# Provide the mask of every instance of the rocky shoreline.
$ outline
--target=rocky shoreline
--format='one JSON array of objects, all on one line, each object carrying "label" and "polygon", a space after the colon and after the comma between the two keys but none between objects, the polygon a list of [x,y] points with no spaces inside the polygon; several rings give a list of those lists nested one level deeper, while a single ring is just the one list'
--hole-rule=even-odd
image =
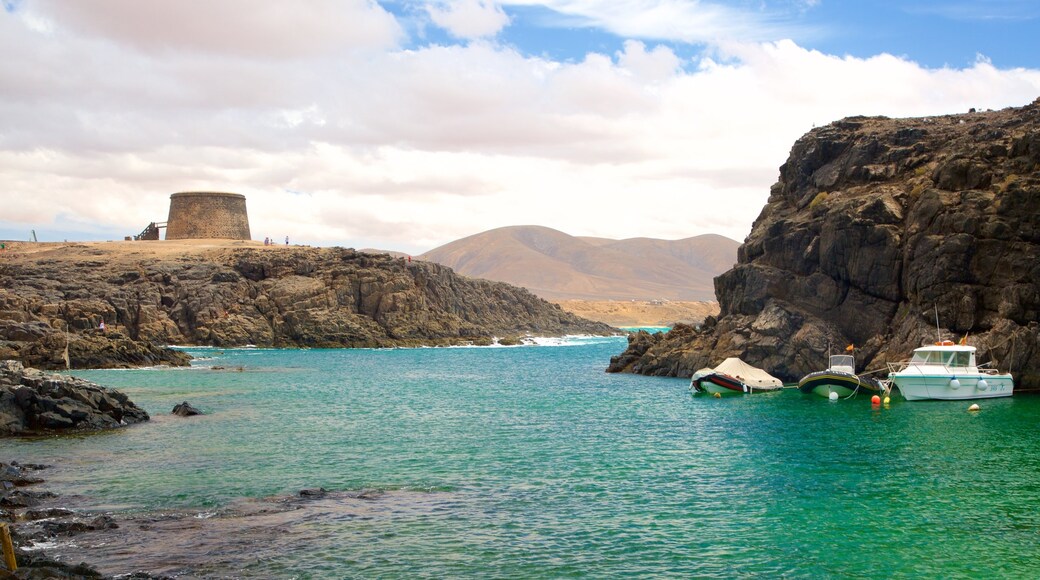
[{"label": "rocky shoreline", "polygon": [[676,326],[669,334],[631,336],[628,350],[612,359],[608,371],[685,377],[734,355],[789,382],[825,367],[828,354],[853,345],[859,371],[873,371],[907,359],[914,348],[936,340],[937,319],[945,340],[965,340],[978,349],[979,361],[1014,375],[1016,392],[1040,388],[1040,99],[1025,107],[924,118],[850,117],[810,131],[795,143],[766,204],[738,253],[738,265],[714,279],[721,312],[698,326]]},{"label": "rocky shoreline", "polygon": [[88,431],[116,428],[150,420],[148,413],[136,405],[123,393],[80,379],[63,375],[45,373],[37,369],[26,368],[17,360],[0,361],[0,436],[9,435],[25,436]]},{"label": "rocky shoreline", "polygon": [[254,247],[259,243],[206,240],[206,244],[154,241],[47,244],[13,243],[0,257],[0,359],[16,359],[40,369],[64,369],[66,348],[70,368],[100,368],[188,364],[189,355],[164,345],[295,347],[322,348],[437,346],[518,342],[524,336],[559,336],[567,334],[613,335],[615,328],[580,318],[515,286],[460,276],[438,264],[340,248]]}]

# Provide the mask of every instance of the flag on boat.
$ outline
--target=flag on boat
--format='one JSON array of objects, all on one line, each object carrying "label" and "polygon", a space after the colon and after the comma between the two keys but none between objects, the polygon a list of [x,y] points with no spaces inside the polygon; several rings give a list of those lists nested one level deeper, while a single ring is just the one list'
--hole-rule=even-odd
[{"label": "flag on boat", "polygon": [[959,344],[962,345],[966,345],[967,343],[968,335],[966,334],[960,339]]},{"label": "flag on boat", "polygon": [[849,344],[845,349],[846,352],[852,352],[854,349],[854,344]]}]

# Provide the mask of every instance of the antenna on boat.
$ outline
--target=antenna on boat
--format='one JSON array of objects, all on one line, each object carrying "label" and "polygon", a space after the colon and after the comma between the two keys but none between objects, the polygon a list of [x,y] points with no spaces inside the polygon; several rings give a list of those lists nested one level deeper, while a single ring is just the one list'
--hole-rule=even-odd
[{"label": "antenna on boat", "polygon": [[937,302],[934,306],[936,320],[937,336],[937,341],[940,342],[942,341],[940,328],[939,324],[939,320],[937,306]]}]

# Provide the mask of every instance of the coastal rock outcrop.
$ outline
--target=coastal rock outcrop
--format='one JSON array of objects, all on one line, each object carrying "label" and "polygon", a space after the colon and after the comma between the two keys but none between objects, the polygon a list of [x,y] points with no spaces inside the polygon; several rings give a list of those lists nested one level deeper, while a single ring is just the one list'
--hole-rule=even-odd
[{"label": "coastal rock outcrop", "polygon": [[81,379],[60,375],[51,375],[36,369],[26,368],[17,360],[0,361],[0,435],[26,435],[70,431],[87,431],[118,427],[149,420],[149,414],[129,400],[125,394]]},{"label": "coastal rock outcrop", "polygon": [[852,117],[812,130],[795,143],[766,204],[738,253],[738,265],[714,279],[721,312],[694,332],[687,328],[632,340],[628,351],[613,358],[608,371],[689,376],[696,370],[735,355],[790,382],[825,365],[828,350],[836,352],[854,344],[859,370],[885,369],[887,363],[905,360],[915,347],[936,340],[937,320],[943,339],[965,340],[978,348],[978,361],[1015,374],[1016,388],[1040,390],[1040,99],[1026,107],[948,116],[907,119]]},{"label": "coastal rock outcrop", "polygon": [[0,267],[0,357],[17,359],[40,368],[63,368],[66,343],[72,368],[187,364],[187,355],[162,345],[302,347],[373,347],[491,343],[494,338],[525,335],[610,334],[613,328],[576,317],[516,286],[459,276],[444,266],[339,248],[276,247],[200,248],[187,246],[183,255],[157,253],[167,241],[40,245],[30,251],[8,250]]},{"label": "coastal rock outcrop", "polygon": [[186,401],[182,402],[182,403],[175,405],[171,412],[171,414],[183,417],[195,416],[203,413]]}]

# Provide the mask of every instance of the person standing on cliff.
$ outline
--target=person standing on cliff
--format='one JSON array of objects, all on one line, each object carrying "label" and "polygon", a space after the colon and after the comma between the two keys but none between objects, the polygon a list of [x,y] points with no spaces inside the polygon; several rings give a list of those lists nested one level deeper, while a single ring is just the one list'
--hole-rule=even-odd
[{"label": "person standing on cliff", "polygon": [[102,318],[99,324],[99,330],[103,333],[105,332],[106,328],[104,320]]},{"label": "person standing on cliff", "polygon": [[287,235],[285,239],[285,243],[288,247],[289,243],[289,238]]}]

